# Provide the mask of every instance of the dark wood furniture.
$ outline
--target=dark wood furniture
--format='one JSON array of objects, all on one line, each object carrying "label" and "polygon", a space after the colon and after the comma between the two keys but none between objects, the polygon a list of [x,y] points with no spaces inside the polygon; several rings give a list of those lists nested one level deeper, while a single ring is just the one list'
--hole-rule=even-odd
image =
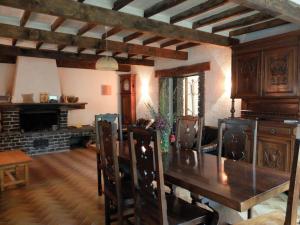
[{"label": "dark wood furniture", "polygon": [[125,128],[132,124],[135,124],[136,120],[136,75],[132,74],[127,74],[129,75],[120,75],[120,84],[121,104],[121,108],[122,124],[123,124]]},{"label": "dark wood furniture", "polygon": [[259,166],[272,168],[283,171],[290,171],[293,157],[293,147],[295,139],[296,126],[284,124],[284,120],[300,120],[300,75],[299,71],[300,65],[299,51],[300,41],[300,32],[292,32],[290,33],[241,44],[233,47],[232,59],[232,99],[238,98],[242,99],[242,106],[241,117],[246,118],[259,118],[260,122],[258,129],[257,162]]},{"label": "dark wood furniture", "polygon": [[117,208],[117,218],[118,224],[123,224],[125,219],[132,215],[133,211],[133,204],[134,204],[130,180],[126,183],[129,180],[124,179],[120,173],[118,156],[117,155],[117,150],[116,125],[113,123],[105,121],[98,121],[99,136],[101,153],[101,168],[103,172],[104,185],[105,217],[105,224],[107,225],[113,223],[113,210]]},{"label": "dark wood furniture", "polygon": [[218,224],[218,215],[217,213],[188,203],[172,195],[165,195],[162,156],[160,146],[160,137],[157,131],[153,131],[140,128],[132,128],[130,135],[131,162],[134,185],[135,206],[136,218],[136,224],[161,224],[159,225],[178,224]]},{"label": "dark wood furniture", "polygon": [[229,158],[235,160],[243,160],[255,164],[257,156],[257,137],[258,121],[256,120],[245,119],[235,118],[230,118],[226,119],[219,119],[218,122],[218,157],[224,156],[225,158]]},{"label": "dark wood furniture", "polygon": [[[29,163],[33,160],[23,152],[20,150],[12,150],[14,151],[10,151],[0,152],[0,192],[4,191],[6,187],[8,187],[21,184],[27,184],[29,180]],[[22,170],[24,171],[19,171]]]},{"label": "dark wood furniture", "polygon": [[[278,171],[272,169],[266,168],[255,167],[251,164],[241,161],[235,161],[228,159],[222,158],[209,154],[196,154],[197,158],[188,160],[197,162],[183,166],[180,160],[186,159],[186,155],[192,150],[177,151],[176,147],[171,147],[168,154],[163,154],[164,176],[165,180],[177,186],[180,186],[192,192],[210,199],[218,203],[240,212],[244,212],[258,204],[288,190],[289,186],[289,173]],[[120,160],[126,163],[130,164],[129,147],[125,141],[119,151]]]},{"label": "dark wood furniture", "polygon": [[179,117],[178,116],[176,127],[176,144],[177,148],[184,149],[191,149],[195,148],[196,150],[200,152],[201,150],[202,137],[203,121],[203,117],[183,116]]},{"label": "dark wood furniture", "polygon": [[122,126],[119,114],[115,114],[105,113],[107,114],[103,114],[95,115],[95,120],[96,140],[96,150],[97,164],[97,168],[98,188],[98,195],[101,196],[103,191],[102,188],[102,175],[101,162],[100,139],[99,126],[98,122],[101,121],[105,121],[116,124],[118,128],[118,134],[119,140],[123,140],[122,130]]},{"label": "dark wood furniture", "polygon": [[299,180],[300,182],[300,161],[299,146],[300,140],[296,140],[294,147],[294,156],[292,165],[291,174],[289,193],[287,205],[287,210],[285,216],[284,214],[279,212],[275,212],[265,215],[260,216],[250,220],[244,221],[240,223],[236,224],[237,225],[257,225],[255,224],[264,225],[271,224],[271,223],[275,225],[291,225],[296,224],[297,220],[297,216],[299,196],[300,185]]}]

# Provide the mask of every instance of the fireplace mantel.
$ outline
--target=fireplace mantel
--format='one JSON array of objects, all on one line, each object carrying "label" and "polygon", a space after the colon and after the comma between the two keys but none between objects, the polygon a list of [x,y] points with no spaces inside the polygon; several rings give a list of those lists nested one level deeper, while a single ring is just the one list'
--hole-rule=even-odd
[{"label": "fireplace mantel", "polygon": [[32,108],[37,109],[46,109],[44,108],[50,109],[48,108],[57,109],[73,110],[78,109],[85,109],[85,105],[88,103],[0,103],[0,112],[1,110],[14,109],[22,109],[24,108],[28,109]]}]

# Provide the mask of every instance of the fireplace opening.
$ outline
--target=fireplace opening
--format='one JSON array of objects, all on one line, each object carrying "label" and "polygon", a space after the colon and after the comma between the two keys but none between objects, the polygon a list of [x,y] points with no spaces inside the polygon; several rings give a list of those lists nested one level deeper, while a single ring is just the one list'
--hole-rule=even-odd
[{"label": "fireplace opening", "polygon": [[20,127],[21,131],[25,132],[42,131],[47,131],[52,130],[56,128],[58,128],[59,116],[59,112],[55,110],[45,110],[47,111],[39,110],[24,110],[20,111]]}]

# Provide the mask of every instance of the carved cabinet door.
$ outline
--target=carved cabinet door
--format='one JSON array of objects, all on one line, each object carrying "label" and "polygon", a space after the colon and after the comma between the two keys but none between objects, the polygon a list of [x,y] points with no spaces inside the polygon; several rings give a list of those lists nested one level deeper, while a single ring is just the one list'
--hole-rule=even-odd
[{"label": "carved cabinet door", "polygon": [[291,154],[291,141],[289,140],[279,139],[264,137],[258,137],[258,159],[257,157],[258,162],[258,166],[262,167],[266,167],[279,170],[288,172],[290,170]]},{"label": "carved cabinet door", "polygon": [[238,98],[245,97],[254,97],[260,95],[261,71],[261,52],[253,52],[255,53],[250,53],[235,55],[233,55],[233,62],[232,85],[232,97]]},{"label": "carved cabinet door", "polygon": [[263,94],[266,96],[296,96],[297,94],[297,47],[285,47],[287,48],[274,49],[263,52],[264,70]]}]

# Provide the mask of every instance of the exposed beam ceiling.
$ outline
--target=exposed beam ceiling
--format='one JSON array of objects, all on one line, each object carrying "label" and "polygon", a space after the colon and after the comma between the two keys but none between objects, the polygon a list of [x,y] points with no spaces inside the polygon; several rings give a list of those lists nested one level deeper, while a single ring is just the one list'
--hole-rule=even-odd
[{"label": "exposed beam ceiling", "polygon": [[274,16],[272,17],[280,18],[287,21],[298,24],[300,25],[300,5],[296,4],[289,0],[230,0],[236,3],[265,13]]},{"label": "exposed beam ceiling", "polygon": [[118,10],[124,7],[129,4],[129,3],[135,1],[133,0],[117,0],[114,2],[113,9],[114,10]]},{"label": "exposed beam ceiling", "polygon": [[164,48],[170,46],[175,45],[182,42],[183,41],[179,40],[173,39],[174,40],[170,40],[165,42],[160,45],[161,48]]},{"label": "exposed beam ceiling", "polygon": [[82,37],[74,35],[62,33],[40,30],[35,29],[31,28],[18,27],[10,25],[0,24],[0,29],[1,31],[0,36],[9,38],[26,40],[35,41],[40,41],[48,43],[58,44],[60,46],[76,46],[80,48],[89,48],[93,49],[106,50],[116,52],[122,52],[132,54],[137,54],[158,57],[174,59],[187,60],[188,54],[184,52],[176,51],[168,49],[162,49],[158,48],[139,45],[131,44],[107,40],[107,41],[99,39],[87,37]]},{"label": "exposed beam ceiling", "polygon": [[238,40],[233,39],[219,35],[209,33],[169,24],[163,22],[145,18],[120,12],[85,4],[74,2],[71,5],[69,0],[25,0],[1,0],[0,4],[25,10],[33,11],[34,12],[48,14],[81,21],[95,23],[101,25],[105,25],[113,27],[119,27],[124,29],[155,34],[168,38],[201,43],[209,43],[218,45],[229,46],[238,42]]},{"label": "exposed beam ceiling", "polygon": [[205,2],[191,8],[178,14],[171,17],[170,19],[170,23],[176,23],[189,18],[200,14],[221,6],[228,2],[228,0],[209,0]]},{"label": "exposed beam ceiling", "polygon": [[[31,49],[19,47],[15,47],[4,45],[0,45],[0,55],[3,56],[25,56],[32,57],[47,58],[60,60],[61,58],[62,60],[67,59],[81,61],[95,61],[97,60],[102,57],[98,55],[86,54],[80,54],[63,52],[59,52],[51,50],[41,50]],[[117,60],[119,64],[130,65],[135,65],[154,66],[154,61],[152,60],[140,59],[130,59],[119,57],[114,58]]]},{"label": "exposed beam ceiling", "polygon": [[153,43],[164,39],[164,37],[158,36],[154,36],[152,37],[147,39],[143,41],[143,45],[147,45]]},{"label": "exposed beam ceiling", "polygon": [[232,36],[237,36],[249,33],[258,31],[275,27],[283,25],[290,23],[284,20],[278,19],[272,19],[274,20],[267,21],[257,24],[250,26],[244,27],[236,30],[230,31],[229,35]]},{"label": "exposed beam ceiling", "polygon": [[210,24],[218,22],[223,21],[229,18],[243,14],[253,11],[254,10],[243,6],[236,6],[236,7],[226,10],[220,13],[215,14],[211,16],[201,19],[193,23],[193,29],[196,29]]},{"label": "exposed beam ceiling", "polygon": [[270,15],[262,13],[258,13],[253,15],[236,20],[211,28],[213,33],[222,31],[234,28],[250,25],[256,23],[267,20],[273,18]]},{"label": "exposed beam ceiling", "polygon": [[[20,26],[23,27],[25,26],[30,17],[31,13],[30,11],[25,10],[20,20]],[[13,39],[12,44],[14,46],[16,45],[18,40],[17,39]]]},{"label": "exposed beam ceiling", "polygon": [[197,46],[200,44],[198,43],[194,43],[188,42],[190,43],[184,43],[180,45],[179,44],[176,48],[176,50],[182,50]]},{"label": "exposed beam ceiling", "polygon": [[77,35],[82,35],[95,27],[96,27],[96,24],[90,23],[85,24],[83,27],[81,27],[77,33]]},{"label": "exposed beam ceiling", "polygon": [[143,33],[141,32],[136,32],[131,34],[127,36],[126,35],[123,39],[123,42],[128,42],[139,37],[143,35]]},{"label": "exposed beam ceiling", "polygon": [[146,17],[147,18],[159,13],[166,10],[171,8],[186,1],[187,0],[162,0],[144,11],[144,17]]},{"label": "exposed beam ceiling", "polygon": [[106,39],[106,38],[114,35],[118,33],[123,29],[116,27],[114,28],[113,28],[106,32],[102,35],[102,39]]}]

